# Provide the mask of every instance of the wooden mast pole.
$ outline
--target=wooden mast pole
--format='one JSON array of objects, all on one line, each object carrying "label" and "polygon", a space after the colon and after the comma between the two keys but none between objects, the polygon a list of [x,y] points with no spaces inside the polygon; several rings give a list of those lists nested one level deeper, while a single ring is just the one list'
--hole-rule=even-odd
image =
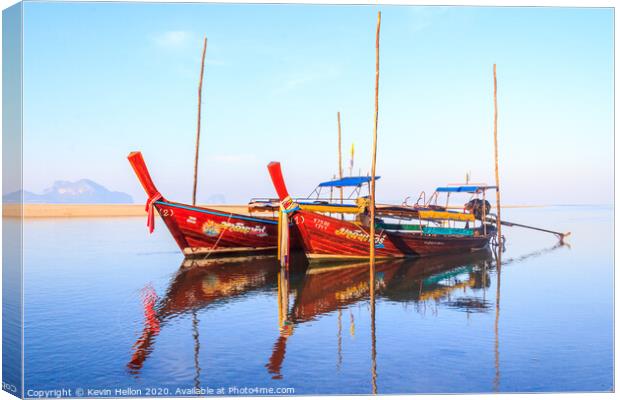
[{"label": "wooden mast pole", "polygon": [[[338,152],[339,174],[339,179],[343,179],[342,155],[341,140],[341,125],[340,112],[337,113],[338,129]],[[343,189],[344,188],[340,187],[340,199],[341,205],[343,202]]]},{"label": "wooden mast pole", "polygon": [[192,201],[192,205],[196,205],[197,179],[198,171],[199,149],[200,140],[201,120],[201,103],[202,89],[204,70],[204,64],[206,52],[207,44],[207,38],[205,35],[204,40],[202,54],[200,76],[198,90],[198,104],[197,127],[196,145],[195,152],[194,173],[193,186]]},{"label": "wooden mast pole", "polygon": [[376,68],[375,91],[375,99],[374,122],[373,134],[372,157],[371,173],[370,192],[370,262],[371,277],[370,278],[371,290],[374,290],[374,278],[375,256],[375,177],[376,167],[377,145],[378,111],[379,107],[378,103],[379,85],[379,53],[381,16],[381,12],[379,10],[377,19],[376,36]]},{"label": "wooden mast pole", "polygon": [[501,215],[500,192],[499,167],[498,156],[498,147],[497,132],[498,116],[497,93],[497,83],[496,64],[493,64],[493,71],[494,93],[494,143],[495,165],[496,196],[497,217],[496,221],[497,233],[497,241],[501,248],[502,237],[501,232]]}]

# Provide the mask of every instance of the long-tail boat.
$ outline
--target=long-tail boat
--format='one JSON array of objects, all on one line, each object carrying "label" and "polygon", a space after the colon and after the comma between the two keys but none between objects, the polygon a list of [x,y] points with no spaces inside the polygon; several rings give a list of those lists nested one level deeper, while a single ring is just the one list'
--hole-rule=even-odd
[{"label": "long-tail boat", "polygon": [[[215,257],[249,255],[265,253],[276,253],[278,236],[278,222],[276,218],[253,216],[221,211],[211,208],[195,206],[169,201],[160,194],[152,180],[141,152],[131,152],[128,157],[130,163],[147,195],[146,210],[148,214],[147,225],[150,232],[154,230],[154,213],[156,209],[179,247],[186,257]],[[292,235],[293,247],[295,247],[295,231]]]},{"label": "long-tail boat", "polygon": [[[276,255],[278,243],[278,219],[279,203],[277,199],[251,199],[248,205],[248,215],[226,212],[210,208],[169,201],[162,196],[153,182],[141,152],[133,152],[127,157],[148,198],[145,209],[148,213],[147,225],[150,233],[154,230],[154,215],[156,210],[162,218],[182,252],[189,258],[215,258],[262,254]],[[302,200],[305,209],[312,211],[336,213],[345,212],[349,213],[362,211],[363,207],[361,202],[356,202],[362,183],[367,182],[367,177],[347,177],[340,183],[332,181],[320,183],[316,188],[332,187],[338,184],[354,188],[348,200],[355,204],[341,204],[314,199],[309,196],[306,200]],[[291,250],[302,249],[295,226],[291,231]]]},{"label": "long-tail boat", "polygon": [[[486,248],[494,233],[493,229],[485,224],[479,227],[469,227],[476,222],[475,214],[449,211],[425,210],[415,210],[419,218],[419,224],[399,224],[395,226],[387,225],[383,227],[379,224],[374,240],[377,258],[398,258],[469,252]],[[291,198],[286,187],[279,162],[271,162],[268,167],[270,175],[282,207],[291,216],[299,232],[306,255],[310,261],[369,258],[369,219],[366,214],[359,214],[358,221],[351,221],[335,218],[315,212],[306,210]],[[422,224],[422,218],[427,221],[437,220],[460,221],[467,223],[465,228],[426,225]]]}]

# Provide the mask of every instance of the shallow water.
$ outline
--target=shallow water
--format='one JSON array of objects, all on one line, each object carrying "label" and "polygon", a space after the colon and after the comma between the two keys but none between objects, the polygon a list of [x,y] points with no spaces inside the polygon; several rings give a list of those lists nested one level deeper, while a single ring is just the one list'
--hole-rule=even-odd
[{"label": "shallow water", "polygon": [[[186,395],[198,387],[214,395],[222,387],[225,394],[260,394],[271,388],[292,388],[296,394],[369,393],[436,393],[542,391],[609,391],[613,389],[613,207],[552,207],[504,210],[505,219],[573,232],[568,246],[557,247],[554,236],[506,227],[507,248],[501,257],[501,274],[491,253],[378,264],[375,276],[376,295],[371,298],[368,265],[327,265],[306,270],[303,262],[296,262],[287,276],[272,258],[180,269],[183,258],[160,220],[154,234],[147,236],[144,218],[26,220],[24,227],[25,355],[25,395],[34,397],[32,390],[69,389],[73,395]],[[116,392],[131,387],[134,391]]]}]

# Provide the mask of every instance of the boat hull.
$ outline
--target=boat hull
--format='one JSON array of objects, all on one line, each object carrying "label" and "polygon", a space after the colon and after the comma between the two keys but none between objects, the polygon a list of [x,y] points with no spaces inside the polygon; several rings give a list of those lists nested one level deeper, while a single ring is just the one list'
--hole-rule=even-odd
[{"label": "boat hull", "polygon": [[[147,217],[147,227],[151,233],[154,228],[154,215],[156,210],[164,221],[179,247],[188,258],[233,257],[249,255],[264,254],[276,255],[278,243],[278,221],[274,218],[257,217],[234,213],[228,213],[205,207],[200,207],[168,201],[160,194],[152,180],[141,152],[132,152],[127,157],[148,198],[146,205]],[[291,229],[291,249],[299,248],[296,229]]]},{"label": "boat hull", "polygon": [[154,205],[179,247],[187,257],[223,256],[268,253],[276,254],[277,246],[277,220],[273,219],[258,218],[234,213],[227,213],[204,207],[196,207],[167,201],[157,200]]},{"label": "boat hull", "polygon": [[[365,229],[353,223],[302,210],[295,213],[293,219],[298,229],[306,255],[310,261],[321,261],[351,259],[361,259],[369,257],[369,234]],[[378,229],[375,236],[376,258],[400,258],[430,256],[440,254],[460,253],[479,250],[488,247],[490,236],[457,236],[423,235],[419,233],[391,231]]]}]

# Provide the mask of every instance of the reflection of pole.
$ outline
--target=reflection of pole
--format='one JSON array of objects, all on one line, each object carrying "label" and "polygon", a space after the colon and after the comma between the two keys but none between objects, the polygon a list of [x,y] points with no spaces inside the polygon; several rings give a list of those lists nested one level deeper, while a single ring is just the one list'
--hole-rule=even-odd
[{"label": "reflection of pole", "polygon": [[293,327],[291,323],[288,319],[288,309],[289,299],[288,295],[289,279],[287,268],[283,266],[278,274],[277,280],[278,284],[278,321],[280,334],[273,348],[272,354],[266,366],[268,372],[272,374],[272,379],[282,379],[281,368],[285,358],[287,338],[293,333]]},{"label": "reflection of pole", "polygon": [[282,310],[285,322],[289,321],[288,320],[289,300],[289,284],[288,269],[286,268],[281,272],[282,282]]},{"label": "reflection of pole", "polygon": [[200,388],[200,373],[201,371],[199,363],[199,353],[200,349],[199,334],[199,322],[197,318],[196,310],[192,310],[192,323],[194,343],[194,359],[195,373],[194,380],[195,388],[198,389]]},{"label": "reflection of pole", "polygon": [[340,368],[342,364],[342,310],[338,308],[338,329],[337,333],[338,341],[337,348],[338,353],[337,370],[340,370]]},{"label": "reflection of pole", "polygon": [[372,393],[377,395],[377,374],[376,351],[376,337],[375,314],[375,284],[374,273],[370,280],[370,303],[371,325],[371,359]]},{"label": "reflection of pole", "polygon": [[280,272],[278,274],[278,319],[279,327],[283,329],[288,318],[288,279],[286,267],[282,267]]},{"label": "reflection of pole", "polygon": [[279,272],[277,281],[278,287],[278,325],[280,329],[283,326],[284,318],[282,303],[283,303],[282,292],[282,285],[281,276],[282,272]]},{"label": "reflection of pole", "polygon": [[483,297],[483,301],[487,302],[486,301],[486,297],[487,277],[487,261],[483,261],[482,279]]},{"label": "reflection of pole", "polygon": [[499,248],[494,251],[496,258],[497,283],[496,294],[496,300],[495,321],[494,328],[495,342],[494,346],[495,366],[494,391],[499,391],[500,379],[499,349],[499,327],[500,305],[500,298],[501,276],[501,248]]}]

